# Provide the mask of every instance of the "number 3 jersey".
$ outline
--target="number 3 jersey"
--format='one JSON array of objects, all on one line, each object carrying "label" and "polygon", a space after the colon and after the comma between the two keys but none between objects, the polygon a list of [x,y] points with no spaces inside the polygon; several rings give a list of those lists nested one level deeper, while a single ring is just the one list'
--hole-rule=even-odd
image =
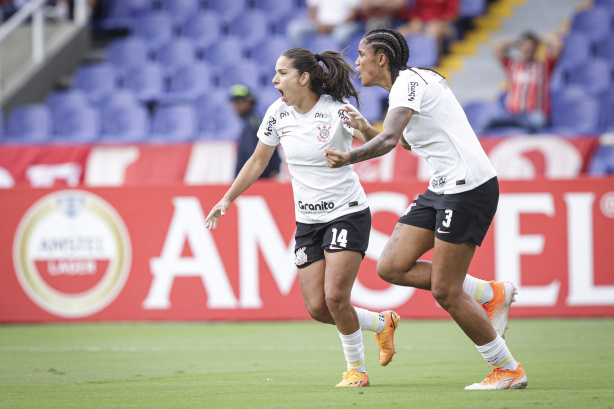
[{"label": "number 3 jersey", "polygon": [[311,224],[328,222],[344,215],[362,210],[368,207],[365,194],[358,177],[350,165],[335,169],[328,167],[324,155],[326,148],[335,148],[342,152],[350,152],[354,129],[342,123],[342,119],[349,119],[346,112],[340,110],[345,104],[336,101],[328,95],[322,95],[311,111],[303,115],[279,99],[270,106],[258,131],[258,137],[262,143],[271,146],[282,145],[291,177],[294,196],[296,221]]}]

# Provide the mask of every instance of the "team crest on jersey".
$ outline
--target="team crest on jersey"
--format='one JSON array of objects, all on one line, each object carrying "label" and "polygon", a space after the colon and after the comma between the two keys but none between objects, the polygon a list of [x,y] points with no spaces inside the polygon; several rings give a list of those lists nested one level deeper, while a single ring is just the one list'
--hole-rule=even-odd
[{"label": "team crest on jersey", "polygon": [[327,126],[326,124],[321,124],[323,125],[316,127],[319,131],[318,138],[321,142],[326,142],[330,140],[331,136],[331,131],[330,133],[331,126]]},{"label": "team crest on jersey", "polygon": [[307,256],[305,252],[306,247],[299,248],[301,249],[296,250],[295,257],[295,264],[298,266],[305,264],[307,261]]}]

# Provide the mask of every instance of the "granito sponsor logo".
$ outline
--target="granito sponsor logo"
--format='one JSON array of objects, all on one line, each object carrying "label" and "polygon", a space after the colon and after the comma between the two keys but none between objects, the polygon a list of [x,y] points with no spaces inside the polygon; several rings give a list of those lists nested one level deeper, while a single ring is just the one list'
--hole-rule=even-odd
[{"label": "granito sponsor logo", "polygon": [[299,209],[304,213],[310,213],[323,212],[327,211],[332,210],[335,206],[334,202],[328,202],[322,201],[319,203],[314,204],[310,203],[304,203],[301,201],[299,201],[298,204]]},{"label": "granito sponsor logo", "polygon": [[410,82],[410,84],[408,84],[408,100],[410,101],[414,101],[415,97],[416,88],[419,84],[416,82]]},{"label": "granito sponsor logo", "polygon": [[327,119],[331,118],[331,114],[330,113],[326,113],[318,112],[315,115],[315,119],[319,119],[317,118],[323,119]]},{"label": "granito sponsor logo", "polygon": [[446,178],[444,177],[440,177],[437,179],[432,179],[431,184],[434,188],[438,188],[444,186],[446,182]]},{"label": "granito sponsor logo", "polygon": [[274,117],[272,116],[270,116],[268,121],[267,124],[265,132],[264,132],[266,136],[271,136],[273,128],[273,127],[276,123],[276,121]]}]

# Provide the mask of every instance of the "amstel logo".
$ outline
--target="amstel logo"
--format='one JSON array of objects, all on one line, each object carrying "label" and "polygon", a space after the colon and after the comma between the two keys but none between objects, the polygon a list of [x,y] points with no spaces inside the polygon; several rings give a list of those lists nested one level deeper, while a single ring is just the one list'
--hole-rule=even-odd
[{"label": "amstel logo", "polygon": [[92,193],[76,190],[66,190],[50,194],[40,199],[26,212],[17,229],[13,249],[14,265],[19,282],[32,301],[45,310],[56,315],[69,318],[84,317],[100,311],[115,299],[125,284],[131,264],[131,245],[129,235],[122,219],[109,203]]}]

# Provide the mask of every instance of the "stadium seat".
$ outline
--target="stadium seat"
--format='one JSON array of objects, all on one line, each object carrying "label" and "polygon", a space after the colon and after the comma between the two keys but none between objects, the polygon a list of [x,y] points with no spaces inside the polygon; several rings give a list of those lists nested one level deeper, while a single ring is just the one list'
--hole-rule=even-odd
[{"label": "stadium seat", "polygon": [[146,141],[149,137],[150,129],[150,122],[147,110],[136,98],[131,92],[123,90],[117,92],[101,101],[100,106],[100,112],[102,127],[101,134],[102,142],[113,143],[130,143]]},{"label": "stadium seat", "polygon": [[127,72],[122,81],[123,88],[132,91],[137,98],[137,99],[143,102],[147,102],[156,101],[162,94],[164,90],[164,80],[163,71],[159,64],[150,61],[149,63],[139,66]]},{"label": "stadium seat", "polygon": [[261,118],[264,118],[265,114],[267,110],[270,106],[272,104],[280,98],[280,92],[274,88],[273,84],[268,84],[255,91],[256,105],[256,111]]},{"label": "stadium seat", "polygon": [[229,24],[228,34],[235,35],[241,39],[245,47],[251,47],[263,41],[269,35],[269,17],[259,10],[253,10],[243,13],[242,13]]},{"label": "stadium seat", "polygon": [[576,85],[570,85],[560,92],[552,102],[552,111],[551,116],[552,126],[549,132],[567,135],[583,135],[595,133],[598,129],[599,121],[599,112],[597,100],[585,92],[583,87]]},{"label": "stadium seat", "polygon": [[180,34],[185,37],[190,38],[195,46],[198,53],[202,53],[202,51],[210,46],[220,38],[221,32],[221,27],[220,18],[218,14],[212,11],[198,13],[184,23],[180,28]]},{"label": "stadium seat", "polygon": [[231,65],[236,64],[244,57],[243,46],[243,42],[237,36],[226,36],[221,38],[206,49],[204,51],[204,59],[215,67],[227,67]]},{"label": "stadium seat", "polygon": [[74,87],[82,91],[87,95],[89,100],[95,103],[116,89],[116,72],[112,66],[106,62],[83,65],[76,70],[74,78]]},{"label": "stadium seat", "polygon": [[614,0],[594,0],[594,5],[607,8],[609,10],[613,12],[614,12]]},{"label": "stadium seat", "polygon": [[319,53],[323,51],[330,50],[337,51],[340,49],[340,45],[337,42],[331,35],[327,35],[319,34],[306,38],[302,46],[302,47],[310,50],[315,53]]},{"label": "stadium seat", "polygon": [[174,24],[177,26],[179,26],[193,15],[198,12],[199,4],[199,0],[161,0],[161,9],[169,14],[173,20]]},{"label": "stadium seat", "polygon": [[135,25],[132,31],[132,35],[143,39],[151,51],[155,50],[170,40],[173,35],[173,23],[169,14],[163,11],[156,11],[141,17],[135,21]]},{"label": "stadium seat", "polygon": [[604,7],[595,6],[592,8],[575,14],[572,20],[571,30],[574,32],[583,32],[593,41],[598,41],[608,36],[611,29],[612,12]]},{"label": "stadium seat", "polygon": [[152,134],[150,140],[154,142],[186,142],[196,139],[198,132],[198,120],[196,110],[192,104],[174,104],[170,105],[159,105],[154,112],[152,122]]},{"label": "stadium seat", "polygon": [[[357,89],[359,92],[360,107],[359,109],[362,114],[368,121],[373,122],[381,121],[383,118],[383,103],[385,99],[384,95],[379,87],[360,87]],[[356,105],[355,101],[351,102]]]},{"label": "stadium seat", "polygon": [[45,104],[31,104],[29,105],[22,105],[15,108],[9,113],[7,131],[5,141],[17,143],[46,143],[51,141],[52,137],[52,121],[51,114]]},{"label": "stadium seat", "polygon": [[505,111],[499,102],[483,101],[470,103],[463,107],[468,120],[474,131],[478,135],[482,135],[488,122],[492,119],[504,113]]},{"label": "stadium seat", "polygon": [[358,57],[358,47],[364,35],[362,31],[352,36],[348,42],[343,48],[346,49],[346,59],[353,68],[355,62]]},{"label": "stadium seat", "polygon": [[557,61],[557,66],[566,69],[572,69],[587,62],[590,58],[591,41],[585,33],[581,32],[571,32],[565,39],[563,49]]},{"label": "stadium seat", "polygon": [[101,25],[103,29],[126,29],[130,28],[135,18],[137,18],[149,12],[152,8],[152,0],[106,0],[106,12]]},{"label": "stadium seat", "polygon": [[607,60],[599,58],[594,58],[588,62],[570,71],[569,84],[576,84],[581,86],[594,97],[604,92],[612,86],[612,82],[611,78],[612,72],[612,66]]},{"label": "stadium seat", "polygon": [[296,8],[292,1],[284,0],[254,0],[254,8],[265,13],[274,28],[276,34],[282,35],[285,34],[285,29],[287,24],[294,16]]},{"label": "stadium seat", "polygon": [[236,63],[222,68],[218,76],[219,78],[219,87],[223,88],[227,88],[234,84],[240,83],[245,85],[252,90],[260,87],[262,82],[261,66],[252,60],[246,59],[242,59]]},{"label": "stadium seat", "polygon": [[107,61],[111,63],[116,69],[119,72],[124,72],[147,62],[148,58],[148,48],[144,40],[139,37],[127,37],[114,40],[107,46]]},{"label": "stadium seat", "polygon": [[258,62],[262,67],[264,71],[270,70],[272,78],[274,72],[275,64],[281,54],[290,48],[286,36],[276,35],[274,36],[270,36],[266,38],[260,43],[252,47],[249,52],[250,58]]},{"label": "stadium seat", "polygon": [[195,60],[195,49],[193,44],[188,38],[173,38],[154,52],[154,58],[167,73],[170,73],[180,67],[193,64]]},{"label": "stadium seat", "polygon": [[614,64],[614,43],[611,37],[602,40],[597,44],[596,49],[596,55],[601,58],[608,60],[612,64]]},{"label": "stadium seat", "polygon": [[592,176],[598,177],[609,176],[614,175],[614,146],[599,146],[596,150],[591,159],[588,166],[587,173]]},{"label": "stadium seat", "polygon": [[86,105],[67,106],[53,111],[54,137],[54,141],[62,143],[91,143],[97,141],[100,137],[100,120],[98,111],[93,107]]},{"label": "stadium seat", "polygon": [[614,88],[610,88],[600,96],[600,126],[603,131],[610,132],[614,131]]},{"label": "stadium seat", "polygon": [[224,24],[228,24],[235,19],[247,9],[247,0],[234,0],[230,1],[226,0],[208,0],[206,4],[207,4],[207,10],[212,10],[216,12],[220,15],[221,20]]},{"label": "stadium seat", "polygon": [[459,7],[459,17],[466,17],[471,18],[479,16],[485,13],[487,4],[487,0],[461,0]]},{"label": "stadium seat", "polygon": [[181,67],[173,72],[169,78],[169,87],[166,93],[161,96],[161,102],[186,101],[194,101],[206,93],[210,88],[212,84],[212,69],[206,64],[202,62]]},{"label": "stadium seat", "polygon": [[54,111],[68,107],[89,105],[88,98],[84,92],[75,88],[70,88],[70,89],[54,91],[47,97],[45,103],[52,115]]},{"label": "stadium seat", "polygon": [[227,89],[221,89],[210,93],[197,100],[196,104],[199,120],[199,139],[210,140],[234,140],[238,138],[240,131],[240,122],[229,100]]},{"label": "stadium seat", "polygon": [[411,35],[406,37],[410,52],[409,65],[415,67],[435,67],[438,62],[438,47],[435,39],[427,35]]}]

